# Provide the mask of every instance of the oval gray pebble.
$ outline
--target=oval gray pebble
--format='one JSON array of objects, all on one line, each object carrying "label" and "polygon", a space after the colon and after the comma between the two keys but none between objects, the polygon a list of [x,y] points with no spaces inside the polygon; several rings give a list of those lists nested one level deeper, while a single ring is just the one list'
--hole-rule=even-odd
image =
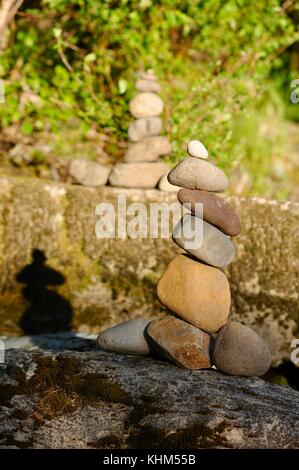
[{"label": "oval gray pebble", "polygon": [[168,179],[171,184],[185,188],[190,189],[204,190],[208,191],[219,192],[225,191],[228,185],[228,181],[226,176],[220,169],[208,162],[199,158],[188,157],[175,166],[168,175]]},{"label": "oval gray pebble", "polygon": [[[173,239],[177,245],[198,259],[214,267],[223,268],[233,261],[235,254],[235,248],[230,238],[229,238],[214,226],[203,220],[190,214],[185,214],[175,227],[173,234]],[[194,240],[191,239],[190,234],[195,236]]]},{"label": "oval gray pebble", "polygon": [[256,332],[249,328],[238,322],[233,321],[222,327],[216,339],[215,346],[213,354],[214,362],[218,370],[230,375],[251,376],[263,376],[271,366],[271,353],[268,347],[261,337]]},{"label": "oval gray pebble", "polygon": [[136,319],[126,321],[108,329],[100,333],[97,339],[97,342],[100,347],[105,350],[121,354],[142,355],[147,355],[149,352],[148,344],[144,335],[144,331],[151,320],[147,319],[138,318]]},{"label": "oval gray pebble", "polygon": [[206,148],[200,141],[196,140],[191,140],[193,141],[189,141],[187,145],[187,150],[190,156],[196,158],[200,158],[204,159],[208,158],[208,152]]},{"label": "oval gray pebble", "polygon": [[106,185],[110,174],[112,169],[111,165],[104,165],[97,162],[85,159],[75,159],[71,161],[69,168],[69,173],[76,182],[84,186],[89,186],[93,187]]},{"label": "oval gray pebble", "polygon": [[148,137],[134,144],[130,144],[124,157],[124,162],[142,162],[153,161],[157,160],[161,156],[169,154],[171,151],[171,146],[167,137],[163,136],[151,136],[153,137]]},{"label": "oval gray pebble", "polygon": [[160,118],[156,116],[152,117],[142,118],[136,120],[131,123],[129,127],[128,132],[129,139],[133,142],[137,142],[147,137],[158,135],[162,132],[163,128],[162,122]]}]

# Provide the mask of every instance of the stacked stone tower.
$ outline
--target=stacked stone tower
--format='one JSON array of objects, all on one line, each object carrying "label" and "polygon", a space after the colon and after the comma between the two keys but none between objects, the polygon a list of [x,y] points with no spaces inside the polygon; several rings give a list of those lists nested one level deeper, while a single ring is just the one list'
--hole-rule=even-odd
[{"label": "stacked stone tower", "polygon": [[128,135],[130,143],[124,158],[124,162],[115,165],[109,179],[109,185],[123,187],[146,188],[155,188],[162,176],[168,172],[168,166],[159,160],[159,157],[169,154],[171,151],[171,147],[167,137],[161,135],[163,128],[162,122],[160,116],[164,108],[164,104],[159,94],[161,88],[153,71],[149,70],[141,74],[135,85],[138,94],[129,102],[129,109],[132,115],[135,119],[130,125],[128,131]]},{"label": "stacked stone tower", "polygon": [[151,322],[147,329],[147,334],[152,342],[152,346],[174,362],[191,369],[207,368],[214,364],[220,370],[231,375],[263,375],[271,365],[271,354],[263,340],[252,330],[238,322],[228,322],[231,300],[229,281],[223,271],[235,258],[235,247],[230,237],[238,235],[241,229],[239,218],[233,209],[225,200],[213,193],[226,191],[228,181],[224,173],[214,165],[206,161],[209,152],[200,141],[190,141],[187,147],[189,156],[177,165],[169,174],[168,179],[170,183],[182,188],[178,194],[179,201],[190,210],[179,222],[173,231],[173,241],[186,252],[175,256],[158,282],[157,292],[160,302],[180,318],[168,317],[163,320]]},{"label": "stacked stone tower", "polygon": [[223,270],[232,262],[235,256],[235,248],[231,238],[239,234],[241,228],[239,218],[231,206],[222,198],[215,194],[225,191],[228,186],[228,180],[221,170],[207,160],[208,152],[200,141],[190,141],[187,147],[189,156],[172,169],[168,176],[169,183],[181,188],[178,194],[179,201],[189,210],[178,223],[173,232],[173,240],[184,251],[176,256],[170,263],[158,283],[157,294],[160,301],[169,311],[165,318],[157,320],[142,319],[130,320],[99,334],[98,343],[102,348],[125,354],[152,354],[180,366],[191,369],[205,369],[213,366],[223,372],[231,375],[260,376],[265,374],[271,364],[271,354],[266,344],[254,331],[240,323],[228,320],[230,311],[231,299],[229,282]]}]

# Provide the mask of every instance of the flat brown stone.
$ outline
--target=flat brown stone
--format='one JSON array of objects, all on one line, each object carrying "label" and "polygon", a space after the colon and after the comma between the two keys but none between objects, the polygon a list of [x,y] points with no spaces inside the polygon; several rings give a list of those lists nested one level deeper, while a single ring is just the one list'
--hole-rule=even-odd
[{"label": "flat brown stone", "polygon": [[210,335],[191,325],[179,319],[172,317],[151,321],[146,330],[146,335],[148,338],[150,348],[159,355],[164,358],[177,365],[190,369],[203,369],[210,368],[211,364],[209,352],[210,346]]},{"label": "flat brown stone", "polygon": [[229,313],[231,300],[229,283],[224,273],[218,269],[201,263],[191,258],[190,256],[181,254],[175,257],[170,263],[160,279],[157,288],[157,295],[162,304],[170,310],[186,321],[209,333],[216,333],[227,321]]},{"label": "flat brown stone", "polygon": [[[190,210],[197,216],[202,218],[211,224],[219,228],[221,231],[230,236],[235,236],[239,234],[241,229],[240,220],[236,213],[229,203],[212,193],[205,191],[185,189],[181,189],[178,194],[179,201],[183,204],[190,204]],[[203,213],[201,213],[201,207],[196,206],[198,203],[203,205]]]}]

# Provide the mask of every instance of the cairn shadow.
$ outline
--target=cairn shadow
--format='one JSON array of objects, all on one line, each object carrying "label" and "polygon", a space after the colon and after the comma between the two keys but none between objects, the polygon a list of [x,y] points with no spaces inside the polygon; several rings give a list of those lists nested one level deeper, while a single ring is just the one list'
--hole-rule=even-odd
[{"label": "cairn shadow", "polygon": [[38,335],[65,332],[70,332],[73,313],[72,307],[69,301],[51,287],[55,286],[59,286],[65,283],[65,277],[58,271],[52,268],[46,264],[47,258],[44,252],[38,249],[34,249],[32,253],[32,262],[24,267],[17,273],[16,278],[17,282],[26,285],[22,290],[23,297],[29,304],[22,315],[19,324],[25,335]]}]

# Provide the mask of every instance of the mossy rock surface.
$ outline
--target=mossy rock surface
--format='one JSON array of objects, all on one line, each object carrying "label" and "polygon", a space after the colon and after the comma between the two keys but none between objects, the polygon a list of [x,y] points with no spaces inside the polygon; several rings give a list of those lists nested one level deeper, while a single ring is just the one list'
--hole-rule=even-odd
[{"label": "mossy rock surface", "polygon": [[102,351],[56,353],[49,351],[31,351],[11,350],[6,353],[6,363],[0,365],[0,448],[7,448],[165,448],[171,449],[204,448],[299,448],[299,393],[291,388],[265,382],[261,379],[226,376],[215,370],[189,371],[154,359],[119,355]]}]

